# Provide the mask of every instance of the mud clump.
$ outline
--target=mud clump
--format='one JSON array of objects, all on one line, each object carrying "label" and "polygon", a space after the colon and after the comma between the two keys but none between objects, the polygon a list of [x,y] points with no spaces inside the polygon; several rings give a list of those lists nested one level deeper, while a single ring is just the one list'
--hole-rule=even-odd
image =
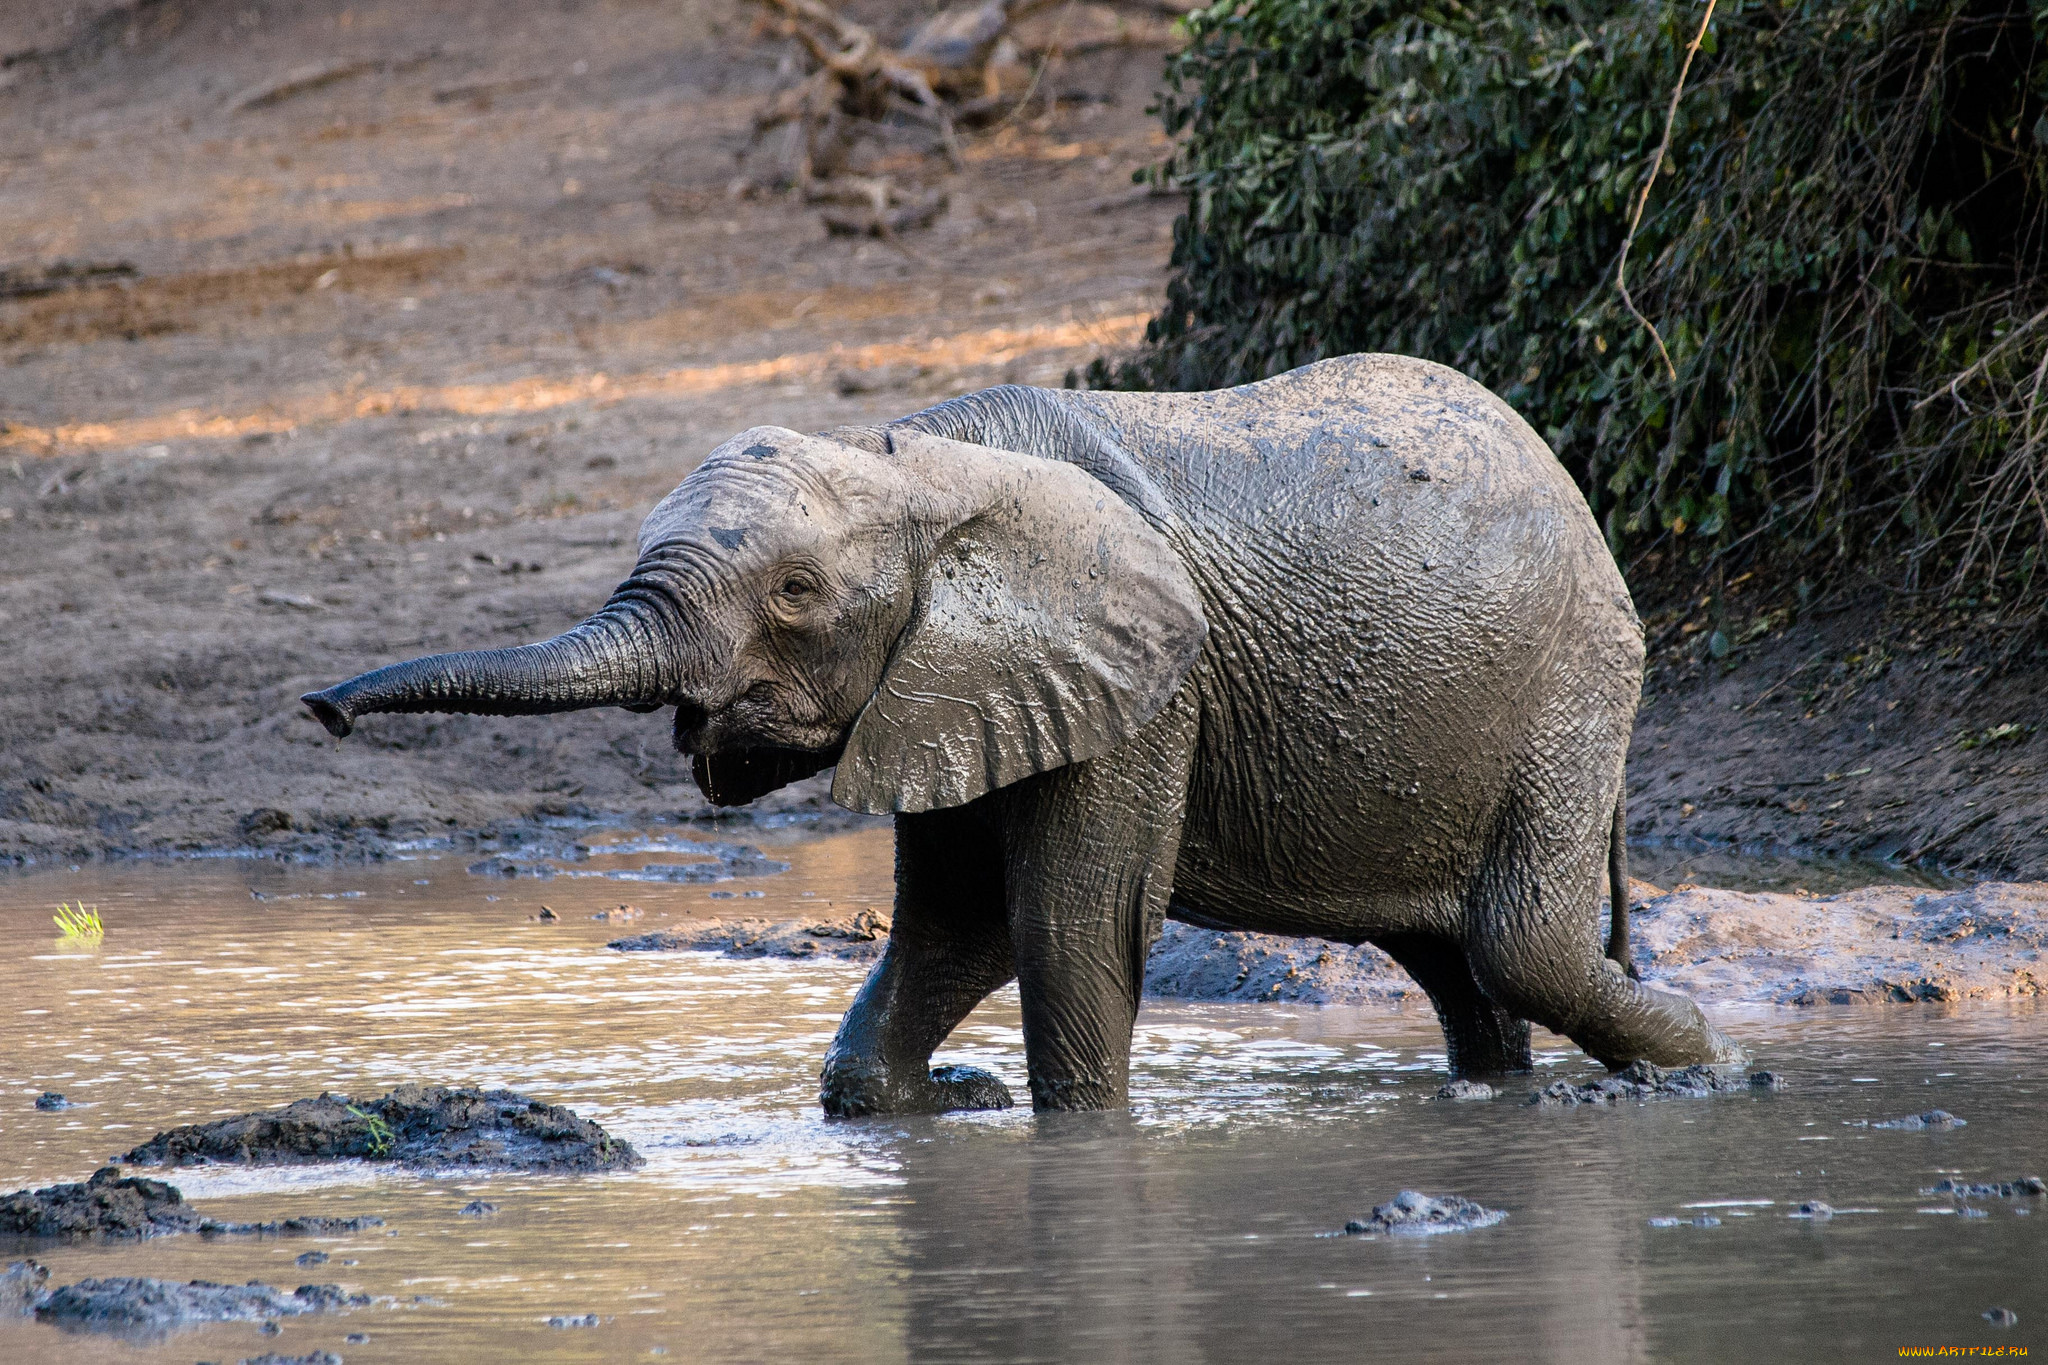
[{"label": "mud clump", "polygon": [[37,1319],[68,1331],[109,1333],[140,1340],[159,1338],[175,1330],[208,1323],[240,1321],[270,1321],[282,1317],[342,1311],[369,1304],[368,1296],[349,1294],[337,1285],[303,1285],[289,1293],[255,1281],[237,1287],[202,1281],[180,1282],[142,1277],[89,1278],[44,1294],[32,1310]]},{"label": "mud clump", "polygon": [[186,1203],[179,1189],[158,1180],[123,1176],[117,1167],[99,1168],[87,1182],[62,1183],[36,1190],[21,1189],[0,1199],[0,1235],[49,1238],[105,1237],[110,1238],[141,1238],[197,1231],[203,1218]]},{"label": "mud clump", "polygon": [[1460,1078],[1447,1083],[1435,1092],[1431,1099],[1442,1101],[1487,1101],[1496,1098],[1498,1092],[1494,1087],[1483,1082]]},{"label": "mud clump", "polygon": [[1949,1195],[1957,1199],[2007,1199],[2048,1194],[2048,1183],[2038,1177],[2028,1176],[2009,1181],[1990,1183],[1972,1183],[1946,1178],[1931,1187],[1919,1190],[1922,1195]]},{"label": "mud clump", "polygon": [[593,1172],[636,1168],[644,1161],[630,1145],[564,1107],[545,1104],[510,1091],[407,1085],[381,1098],[358,1102],[328,1093],[285,1106],[163,1132],[120,1158],[133,1164],[172,1167],[201,1164],[278,1165],[354,1158],[424,1168],[474,1168],[539,1172]]},{"label": "mud clump", "polygon": [[0,1320],[27,1316],[47,1294],[48,1269],[30,1259],[10,1263],[0,1275]]},{"label": "mud clump", "polygon": [[1967,1121],[1940,1109],[1933,1109],[1922,1114],[1871,1123],[1870,1127],[1874,1129],[1917,1131],[1945,1131],[1967,1126]]},{"label": "mud clump", "polygon": [[1167,923],[1151,951],[1144,974],[1144,995],[1155,998],[1212,1001],[1246,1001],[1319,1005],[1393,1002],[1421,998],[1420,988],[1385,953],[1369,945],[1349,945],[1271,935],[1207,930],[1180,923]]},{"label": "mud clump", "polygon": [[850,916],[825,921],[797,920],[774,922],[758,919],[710,920],[676,931],[660,931],[613,940],[606,946],[624,952],[709,951],[740,959],[771,957],[792,959],[827,958],[848,961],[870,961],[881,957],[892,922],[885,913],[869,908]]},{"label": "mud clump", "polygon": [[116,1166],[101,1167],[87,1182],[57,1184],[37,1190],[20,1190],[0,1199],[0,1235],[60,1239],[98,1238],[110,1240],[136,1239],[196,1232],[204,1236],[261,1235],[337,1235],[384,1225],[379,1217],[295,1217],[259,1223],[225,1222],[203,1215],[186,1203],[180,1190],[164,1182],[141,1177],[124,1177]]},{"label": "mud clump", "polygon": [[1557,1107],[1682,1098],[1705,1098],[1715,1094],[1783,1089],[1784,1077],[1768,1071],[1745,1075],[1736,1067],[1699,1065],[1670,1070],[1641,1060],[1618,1072],[1585,1084],[1560,1080],[1531,1095],[1530,1105]]},{"label": "mud clump", "polygon": [[1382,1234],[1408,1236],[1469,1231],[1495,1225],[1508,1217],[1504,1211],[1487,1209],[1474,1201],[1455,1195],[1430,1196],[1413,1190],[1403,1190],[1393,1200],[1374,1208],[1366,1219],[1348,1221],[1340,1232],[1324,1236],[1357,1236]]},{"label": "mud clump", "polygon": [[2048,884],[1987,882],[1951,892],[1903,886],[1873,886],[1826,896],[1741,892],[1686,886],[1635,904],[1630,928],[1646,983],[1681,992],[1699,1001],[1807,1006],[1893,1004],[2035,997],[2048,991]]}]

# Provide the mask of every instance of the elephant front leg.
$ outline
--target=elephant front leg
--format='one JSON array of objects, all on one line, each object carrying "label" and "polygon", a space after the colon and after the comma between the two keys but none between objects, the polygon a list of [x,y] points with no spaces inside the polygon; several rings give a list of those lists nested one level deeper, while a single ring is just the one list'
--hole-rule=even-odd
[{"label": "elephant front leg", "polygon": [[1161,714],[1135,741],[1110,756],[1054,771],[1002,791],[1010,933],[1021,1001],[1030,1086],[1036,1110],[1096,1110],[1123,1107],[1128,1101],[1129,1056],[1147,955],[1165,917],[1180,843],[1193,723],[1191,710]]},{"label": "elephant front leg", "polygon": [[822,1069],[820,1100],[827,1114],[842,1117],[1010,1107],[1009,1090],[993,1074],[967,1067],[928,1068],[931,1054],[982,999],[1012,979],[1011,944],[1005,917],[1000,849],[993,835],[970,807],[897,817],[897,901],[888,948],[844,1018]]}]

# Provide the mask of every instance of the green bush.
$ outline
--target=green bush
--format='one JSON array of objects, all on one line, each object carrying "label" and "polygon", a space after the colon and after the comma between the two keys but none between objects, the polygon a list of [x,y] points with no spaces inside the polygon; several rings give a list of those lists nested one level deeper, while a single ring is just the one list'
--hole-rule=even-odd
[{"label": "green bush", "polygon": [[1629,289],[1670,350],[1675,382],[1614,288],[1615,264],[1701,6],[1633,0],[1468,5],[1456,0],[1225,0],[1188,18],[1190,44],[1171,62],[1159,112],[1179,147],[1153,175],[1186,192],[1166,306],[1135,357],[1091,369],[1093,385],[1202,389],[1257,379],[1321,357],[1362,350],[1405,352],[1451,364],[1496,389],[1542,432],[1579,479],[1617,550],[1667,535],[1693,559],[1731,551],[1890,557],[1895,582],[2015,590],[2048,540],[2048,116],[2048,0],[1736,0],[1719,6],[1680,103],[1672,142],[1629,257]]}]

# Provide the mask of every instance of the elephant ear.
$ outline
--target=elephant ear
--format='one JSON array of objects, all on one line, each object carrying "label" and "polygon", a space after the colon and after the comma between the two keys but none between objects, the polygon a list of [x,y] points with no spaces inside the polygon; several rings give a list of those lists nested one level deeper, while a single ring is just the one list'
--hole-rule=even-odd
[{"label": "elephant ear", "polygon": [[1195,587],[1169,540],[1102,484],[1072,465],[897,429],[891,431],[892,454],[929,509],[921,528],[930,539],[911,615],[873,696],[852,727],[835,775],[833,799],[847,808],[875,813],[922,811],[960,805],[1026,777],[1114,751],[1170,700],[1198,656],[1208,628]]}]

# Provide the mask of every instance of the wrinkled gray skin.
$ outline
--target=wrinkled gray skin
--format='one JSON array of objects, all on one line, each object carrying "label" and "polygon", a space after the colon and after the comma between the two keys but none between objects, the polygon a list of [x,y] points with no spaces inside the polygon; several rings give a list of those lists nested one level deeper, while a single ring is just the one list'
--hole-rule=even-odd
[{"label": "wrinkled gray skin", "polygon": [[546,712],[601,705],[675,707],[674,736],[712,800],[737,805],[835,762],[834,799],[856,810],[896,813],[898,899],[889,947],[843,1022],[823,1068],[822,1104],[836,1115],[989,1107],[1010,1102],[997,1078],[966,1068],[929,1069],[932,1051],[989,992],[1019,982],[1033,1102],[1041,1110],[1121,1107],[1146,950],[1166,916],[1204,926],[1379,944],[1417,978],[1436,1004],[1458,1073],[1526,1070],[1534,1020],[1611,1066],[1735,1061],[1740,1053],[1684,998],[1644,987],[1603,954],[1597,904],[1618,812],[1644,649],[1632,602],[1581,496],[1539,437],[1495,396],[1452,370],[1410,358],[1337,358],[1235,390],[1187,396],[991,388],[887,424],[808,435],[759,426],[723,444],[646,518],[636,571],[593,619],[546,643],[395,664],[304,699],[337,736],[371,711]]}]

